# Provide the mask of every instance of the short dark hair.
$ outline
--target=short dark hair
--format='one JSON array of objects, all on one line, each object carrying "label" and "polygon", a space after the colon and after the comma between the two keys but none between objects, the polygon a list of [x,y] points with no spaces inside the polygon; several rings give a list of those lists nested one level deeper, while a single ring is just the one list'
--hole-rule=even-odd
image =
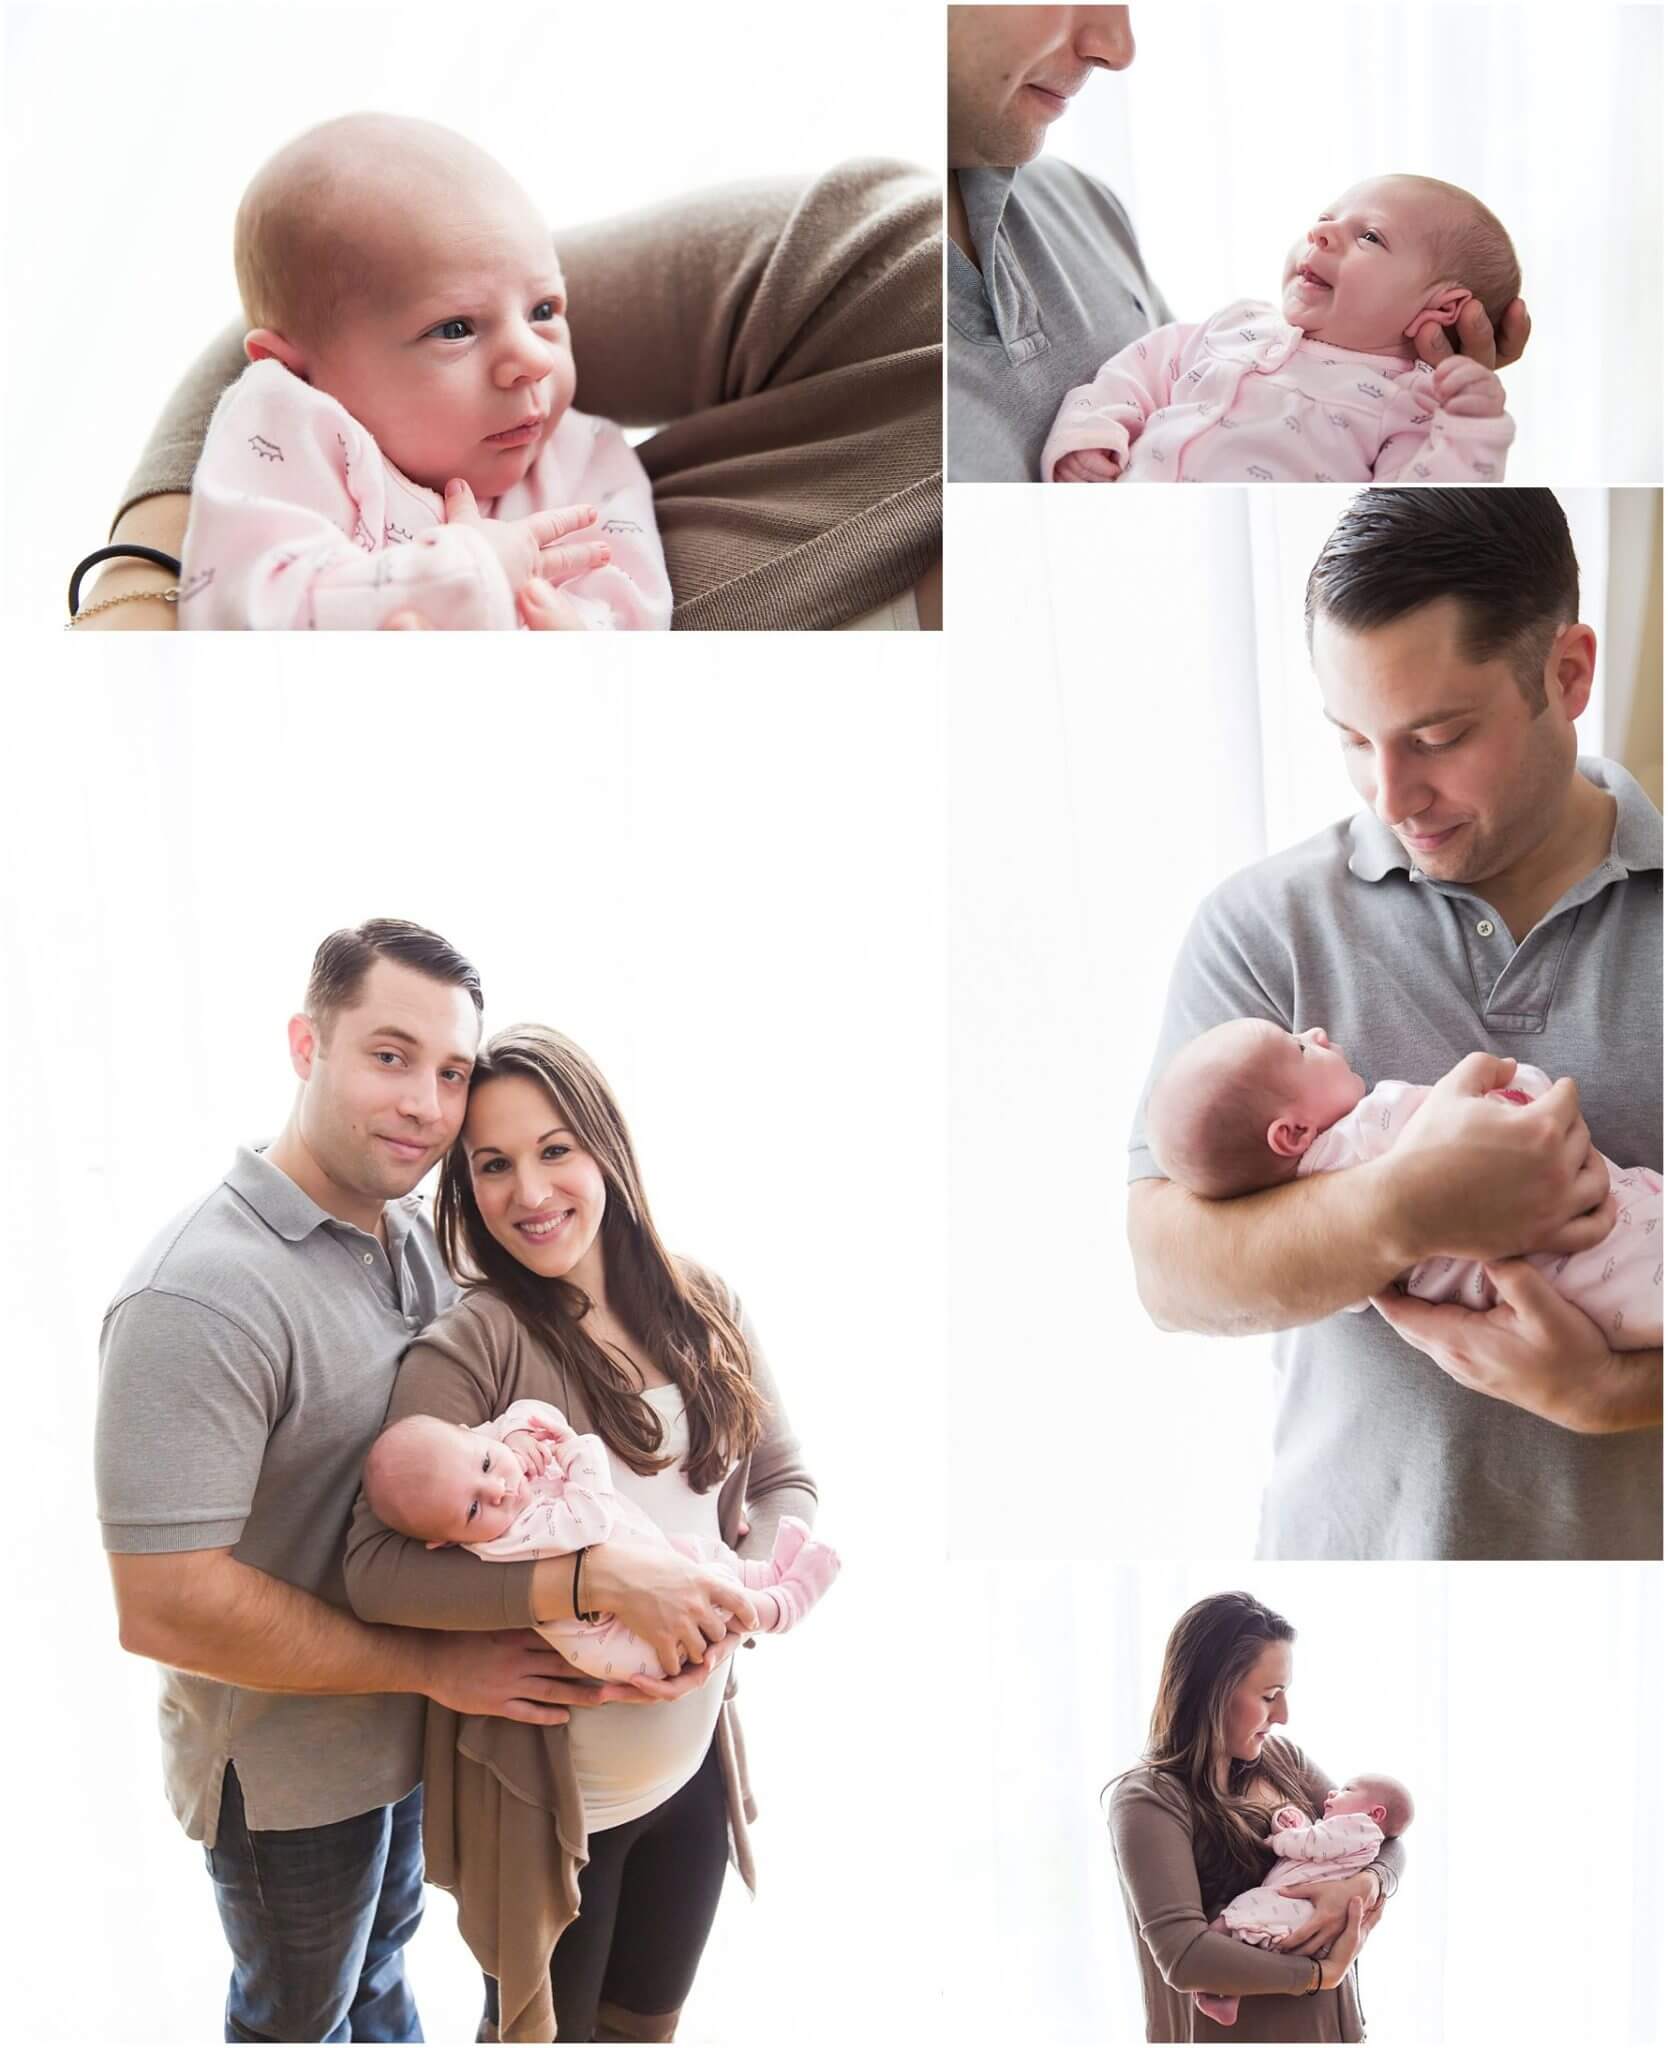
[{"label": "short dark hair", "polygon": [[1579,571],[1567,523],[1553,490],[1541,488],[1384,488],[1364,490],[1352,501],[1325,542],[1308,578],[1305,607],[1307,638],[1312,651],[1314,621],[1321,612],[1350,631],[1373,630],[1446,596],[1458,599],[1462,608],[1461,651],[1471,663],[1507,658],[1532,714],[1545,708],[1544,664],[1555,633],[1579,616]]},{"label": "short dark hair", "polygon": [[442,983],[466,989],[479,1015],[484,1008],[479,974],[470,962],[439,935],[414,923],[399,919],[377,918],[329,934],[315,952],[304,1000],[304,1011],[318,1027],[322,1037],[335,1013],[354,1002],[375,959],[387,958]]}]

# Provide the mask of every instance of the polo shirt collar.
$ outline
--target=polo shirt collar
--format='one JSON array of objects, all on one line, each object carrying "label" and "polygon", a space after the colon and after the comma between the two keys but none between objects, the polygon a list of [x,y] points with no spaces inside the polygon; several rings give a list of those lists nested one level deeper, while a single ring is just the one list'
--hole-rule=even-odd
[{"label": "polo shirt collar", "polygon": [[[331,1226],[362,1236],[368,1235],[324,1210],[287,1175],[268,1160],[260,1150],[239,1145],[224,1183],[250,1206],[268,1227],[288,1242],[299,1243],[321,1226]],[[406,1203],[385,1204],[389,1253],[398,1262],[411,1223]]]},{"label": "polo shirt collar", "polygon": [[[1662,866],[1663,819],[1635,779],[1621,765],[1599,757],[1580,757],[1577,771],[1616,800],[1617,816],[1609,857],[1596,873],[1610,880],[1628,872],[1660,870]],[[1349,871],[1361,880],[1380,882],[1395,870],[1412,876],[1412,858],[1393,832],[1368,810],[1361,810],[1350,821]]]},{"label": "polo shirt collar", "polygon": [[971,236],[978,254],[978,268],[986,283],[996,275],[996,244],[1017,172],[1015,167],[976,167],[957,173]]}]

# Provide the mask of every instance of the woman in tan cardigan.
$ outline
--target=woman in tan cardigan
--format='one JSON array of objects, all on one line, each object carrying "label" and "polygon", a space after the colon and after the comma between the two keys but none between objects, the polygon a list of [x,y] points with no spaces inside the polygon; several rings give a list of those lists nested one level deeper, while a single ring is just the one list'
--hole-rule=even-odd
[{"label": "woman in tan cardigan", "polygon": [[[1197,1602],[1177,1622],[1167,1645],[1145,1763],[1116,1780],[1109,1807],[1113,1846],[1140,1963],[1149,2041],[1356,2042],[1365,2037],[1354,1959],[1398,1881],[1403,1855],[1399,1841],[1387,1841],[1379,1859],[1351,1877],[1291,1889],[1312,1900],[1313,1917],[1274,1950],[1252,1948],[1207,1926],[1234,1894],[1261,1882],[1274,1859],[1266,1844],[1272,1811],[1289,1801],[1317,1814],[1332,1782],[1296,1746],[1273,1732],[1286,1721],[1294,1629],[1282,1618],[1245,1593],[1225,1593]],[[1238,2020],[1226,2028],[1198,2010],[1197,1992],[1240,1996]]]},{"label": "woman in tan cardigan", "polygon": [[[751,1882],[746,1826],[752,1812],[727,1653],[756,1618],[744,1590],[672,1553],[603,1549],[531,1564],[489,1564],[459,1549],[430,1550],[385,1528],[361,1496],[349,1535],[346,1578],[354,1606],[367,1620],[446,1629],[519,1627],[607,1608],[649,1638],[674,1681],[633,1681],[655,1697],[611,1686],[557,1727],[429,1709],[424,1761],[426,1874],[457,1896],[460,1929],[488,1978],[488,2019],[504,2040],[671,2039],[711,1924],[727,1859]],[[747,1556],[767,1556],[781,1515],[813,1520],[817,1501],[757,1342],[734,1296],[712,1277],[666,1253],[652,1224],[625,1124],[601,1074],[575,1045],[540,1026],[520,1026],[490,1039],[475,1065],[464,1132],[443,1166],[436,1229],[464,1297],[417,1339],[401,1364],[387,1419],[422,1413],[473,1426],[525,1398],[547,1401],[608,1445],[615,1482],[670,1534],[718,1536]]]}]

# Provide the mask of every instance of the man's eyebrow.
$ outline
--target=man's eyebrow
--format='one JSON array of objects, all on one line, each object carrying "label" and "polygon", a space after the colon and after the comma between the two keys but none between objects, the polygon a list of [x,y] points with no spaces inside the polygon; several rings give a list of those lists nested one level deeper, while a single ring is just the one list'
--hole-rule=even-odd
[{"label": "man's eyebrow", "polygon": [[[421,1050],[422,1042],[417,1036],[402,1027],[391,1025],[375,1027],[367,1035],[368,1040],[382,1039],[391,1040],[416,1050]],[[467,1071],[472,1070],[475,1058],[474,1054],[454,1052],[444,1056],[444,1065],[461,1067]]]},{"label": "man's eyebrow", "polygon": [[[1392,730],[1397,734],[1413,732],[1444,723],[1472,713],[1475,707],[1470,704],[1430,710]],[[1323,716],[1341,730],[1354,731],[1360,730],[1323,708]]]}]

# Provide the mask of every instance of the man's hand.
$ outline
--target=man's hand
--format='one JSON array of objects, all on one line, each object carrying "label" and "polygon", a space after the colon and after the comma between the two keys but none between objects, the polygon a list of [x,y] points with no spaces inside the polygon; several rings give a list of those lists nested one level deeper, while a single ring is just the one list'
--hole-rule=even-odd
[{"label": "man's hand", "polygon": [[564,546],[560,543],[596,524],[596,508],[583,505],[536,513],[522,519],[483,519],[469,484],[460,478],[450,480],[444,494],[445,524],[472,526],[496,555],[514,590],[519,590],[534,577],[555,584],[603,566],[612,558],[608,543],[592,539]]},{"label": "man's hand", "polygon": [[459,1713],[498,1717],[540,1725],[558,1725],[569,1719],[569,1708],[638,1701],[644,1696],[630,1685],[600,1683],[585,1676],[530,1629],[490,1632],[455,1631],[429,1632],[428,1669],[423,1690],[437,1702]]},{"label": "man's hand", "polygon": [[1482,364],[1464,355],[1450,355],[1436,365],[1432,381],[1436,401],[1443,411],[1457,417],[1476,418],[1500,417],[1505,409],[1505,389],[1499,378]]},{"label": "man's hand", "polygon": [[1520,1258],[1486,1267],[1500,1300],[1486,1312],[1394,1294],[1375,1296],[1373,1305],[1406,1341],[1467,1389],[1515,1405],[1563,1428],[1590,1435],[1653,1426],[1661,1420],[1661,1353],[1613,1353],[1596,1323],[1557,1293],[1539,1269]]},{"label": "man's hand", "polygon": [[[1462,308],[1456,326],[1460,354],[1489,370],[1510,366],[1522,356],[1530,338],[1531,324],[1523,299],[1516,299],[1504,310],[1498,330],[1492,326],[1482,303],[1472,296]],[[1413,343],[1420,358],[1434,367],[1455,353],[1446,331],[1435,324],[1419,328]]]},{"label": "man's hand", "polygon": [[1404,1267],[1438,1254],[1486,1261],[1538,1250],[1564,1252],[1589,1249],[1605,1236],[1615,1220],[1607,1169],[1592,1145],[1573,1080],[1561,1079],[1542,1097],[1526,1106],[1488,1101],[1489,1091],[1509,1087],[1517,1062],[1483,1053],[1470,1054],[1436,1085],[1388,1153],[1359,1170],[1378,1177],[1387,1228]]},{"label": "man's hand", "polygon": [[1057,461],[1052,475],[1055,482],[1105,483],[1117,480],[1121,467],[1120,458],[1113,450],[1074,450]]}]

